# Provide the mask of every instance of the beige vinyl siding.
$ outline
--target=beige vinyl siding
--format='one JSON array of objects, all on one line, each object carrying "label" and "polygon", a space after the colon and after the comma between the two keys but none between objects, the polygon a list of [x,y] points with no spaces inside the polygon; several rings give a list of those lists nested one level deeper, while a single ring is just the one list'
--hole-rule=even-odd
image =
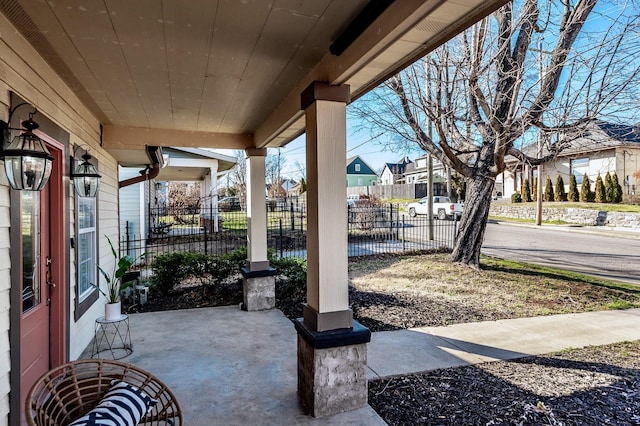
[{"label": "beige vinyl siding", "polygon": [[[100,122],[53,71],[4,16],[0,14],[0,98],[0,119],[8,119],[9,93],[13,92],[36,107],[39,112],[71,135],[68,156],[73,153],[74,146],[81,146],[97,159],[101,178],[98,207],[99,260],[102,266],[109,269],[113,262],[104,234],[108,235],[114,242],[118,242],[118,183],[116,162],[99,144]],[[9,291],[10,281],[9,192],[5,174],[0,171],[0,425],[8,423],[10,380],[9,308],[10,304]],[[68,258],[68,266],[70,286],[68,292],[70,310],[68,314],[69,328],[69,359],[76,359],[90,342],[93,335],[94,319],[103,314],[103,298],[96,302],[76,323],[73,318],[75,291],[75,254],[72,249]],[[69,205],[71,210],[67,219],[71,237],[75,238],[74,188],[70,181],[68,190],[70,195]]]}]

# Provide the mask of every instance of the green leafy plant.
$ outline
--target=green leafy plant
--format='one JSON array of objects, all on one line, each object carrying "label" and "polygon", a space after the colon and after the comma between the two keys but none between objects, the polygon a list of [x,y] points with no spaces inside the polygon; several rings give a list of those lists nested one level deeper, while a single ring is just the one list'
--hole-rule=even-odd
[{"label": "green leafy plant", "polygon": [[117,252],[108,236],[105,235],[110,247],[113,257],[115,261],[113,271],[110,273],[106,271],[99,265],[97,265],[100,272],[105,279],[107,284],[107,291],[102,290],[100,286],[96,284],[90,284],[98,289],[101,294],[107,299],[108,303],[116,303],[120,301],[120,291],[129,287],[134,280],[126,281],[122,281],[126,273],[136,262],[139,259],[146,255],[148,253],[143,253],[134,259],[132,256],[127,255],[119,257]]}]

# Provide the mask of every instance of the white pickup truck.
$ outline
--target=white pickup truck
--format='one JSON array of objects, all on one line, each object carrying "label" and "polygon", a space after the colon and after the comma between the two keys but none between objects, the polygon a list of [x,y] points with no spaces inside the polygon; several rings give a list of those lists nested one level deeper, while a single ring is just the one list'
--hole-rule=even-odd
[{"label": "white pickup truck", "polygon": [[[463,208],[463,203],[453,203],[448,197],[440,196],[433,196],[433,215],[441,220],[450,219],[459,219],[462,214]],[[408,212],[411,217],[414,217],[419,214],[424,215],[428,214],[428,198],[424,197],[417,202],[411,203],[407,206]]]}]

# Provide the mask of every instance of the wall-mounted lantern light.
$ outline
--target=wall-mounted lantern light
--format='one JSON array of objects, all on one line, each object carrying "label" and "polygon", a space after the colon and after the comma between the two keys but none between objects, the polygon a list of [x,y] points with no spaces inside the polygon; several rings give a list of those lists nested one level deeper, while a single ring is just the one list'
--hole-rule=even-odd
[{"label": "wall-mounted lantern light", "polygon": [[75,190],[79,197],[95,197],[97,193],[101,175],[98,174],[94,165],[90,163],[91,155],[85,153],[82,157],[83,161],[74,169],[75,158],[72,158],[71,165],[71,171],[70,175],[73,179]]},{"label": "wall-mounted lantern light", "polygon": [[[12,115],[18,107],[27,104],[22,103],[10,110],[8,122],[0,121],[0,128],[2,132],[2,145],[0,149],[0,159],[4,160],[4,167],[9,182],[12,188],[18,190],[30,190],[39,191],[43,189],[48,181],[51,173],[53,157],[50,153],[41,139],[32,132],[40,126],[32,119],[37,110],[29,114],[29,119],[22,122],[22,128],[18,129],[9,127]],[[7,146],[12,130],[21,130],[20,134],[14,137],[13,141]]]}]

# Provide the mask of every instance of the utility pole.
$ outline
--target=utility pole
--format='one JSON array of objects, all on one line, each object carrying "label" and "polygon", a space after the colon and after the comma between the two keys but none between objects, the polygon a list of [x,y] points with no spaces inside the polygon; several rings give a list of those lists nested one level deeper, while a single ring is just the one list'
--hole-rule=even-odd
[{"label": "utility pole", "polygon": [[[542,163],[537,166],[537,188],[536,211],[536,225],[541,227],[542,219],[542,202],[543,192],[542,187],[543,183],[542,179],[543,175],[543,167]],[[539,53],[539,89],[541,93],[543,89],[543,68],[542,57],[543,53],[551,53],[542,50],[542,37],[538,41],[538,49],[536,49]],[[542,158],[544,137],[541,130],[538,128],[537,145],[537,152],[538,158]]]},{"label": "utility pole", "polygon": [[[428,152],[428,160],[427,164],[428,174],[427,197],[428,237],[430,241],[434,239],[434,229],[433,206],[433,162],[432,155]],[[427,97],[429,97],[431,88],[430,58],[425,62],[426,72],[426,87]],[[433,126],[431,119],[427,119],[428,136],[430,140],[432,140]]]}]

